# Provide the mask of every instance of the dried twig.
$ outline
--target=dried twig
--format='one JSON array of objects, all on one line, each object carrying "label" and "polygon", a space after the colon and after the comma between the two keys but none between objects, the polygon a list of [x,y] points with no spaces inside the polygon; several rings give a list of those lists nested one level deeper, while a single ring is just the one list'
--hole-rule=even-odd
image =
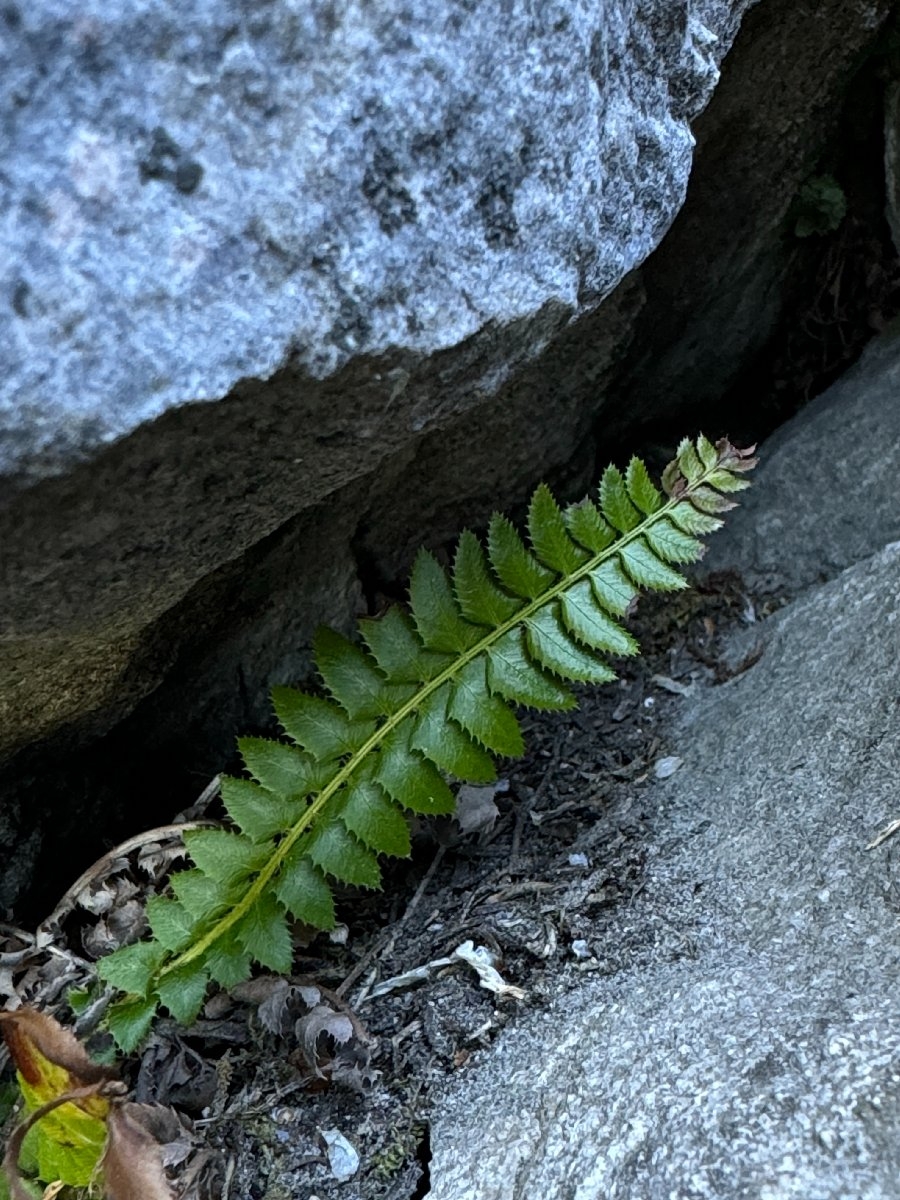
[{"label": "dried twig", "polygon": [[26,943],[22,950],[0,953],[0,967],[14,967],[19,966],[33,954],[35,949],[35,935],[19,928],[5,923],[0,923],[0,933],[13,937]]},{"label": "dried twig", "polygon": [[867,850],[875,849],[891,836],[900,830],[900,819],[896,819],[883,829],[876,836],[866,847]]},{"label": "dried twig", "polygon": [[[89,885],[102,878],[116,860],[124,857],[142,846],[152,842],[181,837],[186,830],[219,827],[219,822],[208,820],[200,820],[177,824],[167,825],[138,834],[110,850],[87,869],[66,891],[51,914],[38,926],[37,943],[41,942],[42,936],[51,938],[50,929],[59,924],[76,906],[80,895]],[[42,944],[35,948],[43,948]]]},{"label": "dried twig", "polygon": [[232,1181],[234,1176],[236,1163],[234,1156],[230,1156],[228,1161],[225,1173],[225,1178],[223,1182],[221,1195],[223,1200],[228,1200],[230,1194]]},{"label": "dried twig", "polygon": [[[389,935],[379,940],[359,961],[334,992],[337,997],[343,997],[369,965],[377,958],[381,958],[392,950],[399,932],[407,922],[421,901],[436,872],[445,852],[444,846],[439,846],[432,861],[404,912],[395,923]],[[360,1004],[368,989],[368,984],[355,999],[354,1008]]]}]

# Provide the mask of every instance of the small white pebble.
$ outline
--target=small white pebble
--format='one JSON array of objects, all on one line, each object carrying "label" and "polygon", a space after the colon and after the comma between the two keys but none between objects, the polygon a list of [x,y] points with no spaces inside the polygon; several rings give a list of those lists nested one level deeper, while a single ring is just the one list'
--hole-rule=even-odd
[{"label": "small white pebble", "polygon": [[587,941],[583,939],[574,939],[571,945],[572,952],[576,958],[583,959],[589,958],[591,954]]},{"label": "small white pebble", "polygon": [[583,867],[587,868],[589,865],[589,860],[586,854],[579,852],[568,855],[568,865],[575,867]]},{"label": "small white pebble", "polygon": [[669,778],[679,769],[683,762],[682,758],[675,756],[667,756],[656,761],[654,768],[654,774],[656,778],[661,780]]},{"label": "small white pebble", "polygon": [[354,1146],[336,1129],[321,1130],[320,1134],[326,1146],[326,1152],[333,1177],[340,1182],[345,1182],[351,1178],[357,1173],[360,1163],[359,1155]]}]

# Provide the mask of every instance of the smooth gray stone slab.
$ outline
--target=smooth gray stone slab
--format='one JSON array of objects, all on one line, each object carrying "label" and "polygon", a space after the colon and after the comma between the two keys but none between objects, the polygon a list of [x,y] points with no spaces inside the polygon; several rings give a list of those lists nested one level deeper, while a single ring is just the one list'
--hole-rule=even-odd
[{"label": "smooth gray stone slab", "polygon": [[702,565],[704,572],[734,566],[754,589],[792,594],[811,583],[831,578],[839,571],[900,537],[900,325],[895,325],[870,344],[860,361],[826,392],[810,403],[766,442],[759,468],[753,473],[754,488],[740,497],[741,507],[728,515],[727,532],[712,541]]},{"label": "smooth gray stone slab", "polygon": [[558,303],[577,313],[595,305],[656,246],[683,202],[692,156],[691,119],[705,106],[741,17],[754,0],[604,0],[597,4],[446,0],[244,4],[234,0],[137,0],[112,6],[104,0],[36,0],[0,14],[0,133],[4,149],[0,188],[0,473],[41,474],[179,404],[222,397],[242,378],[267,378],[289,362],[320,379],[356,356],[403,349],[426,354],[455,345],[492,323],[507,324]]},{"label": "smooth gray stone slab", "polygon": [[[643,801],[656,811],[643,890],[592,950],[614,963],[618,941],[643,947],[634,965],[604,978],[566,974],[554,1004],[507,1029],[471,1073],[448,1089],[432,1127],[431,1200],[505,1200],[542,1194],[555,1200],[852,1200],[896,1200],[900,1195],[900,1015],[896,1001],[900,958],[898,845],[865,849],[872,836],[900,814],[900,601],[900,543],[894,543],[797,599],[765,625],[766,650],[757,667],[688,701],[665,749],[684,759],[681,769]],[[602,843],[592,850],[599,881],[604,873]]]}]

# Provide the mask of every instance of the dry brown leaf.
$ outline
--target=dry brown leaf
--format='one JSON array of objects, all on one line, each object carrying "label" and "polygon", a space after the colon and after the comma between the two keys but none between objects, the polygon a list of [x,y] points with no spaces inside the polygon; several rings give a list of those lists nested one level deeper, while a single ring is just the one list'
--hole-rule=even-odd
[{"label": "dry brown leaf", "polygon": [[114,1069],[93,1062],[75,1036],[49,1015],[25,1006],[12,1012],[0,1012],[0,1026],[18,1074],[21,1091],[30,1115],[14,1130],[7,1143],[4,1167],[10,1180],[13,1199],[18,1200],[21,1189],[18,1162],[21,1143],[29,1129],[35,1126],[35,1153],[41,1177],[46,1183],[58,1178],[77,1186],[85,1185],[92,1176],[105,1143],[110,1103],[125,1092],[125,1085],[116,1080]]},{"label": "dry brown leaf", "polygon": [[166,1178],[159,1145],[153,1137],[136,1118],[128,1104],[117,1104],[112,1107],[107,1122],[109,1131],[107,1145],[101,1164],[104,1173],[106,1200],[173,1200],[174,1194]]},{"label": "dry brown leaf", "polygon": [[47,1014],[26,1007],[10,1012],[0,1012],[0,1026],[19,1074],[24,1095],[34,1111],[15,1129],[7,1145],[3,1164],[9,1178],[12,1200],[31,1200],[24,1189],[17,1165],[22,1142],[29,1129],[40,1121],[42,1130],[53,1120],[62,1121],[58,1133],[66,1135],[69,1125],[77,1133],[85,1132],[77,1122],[95,1122],[99,1131],[98,1152],[105,1136],[106,1145],[101,1161],[108,1200],[172,1200],[173,1195],[164,1172],[161,1148],[154,1134],[169,1137],[181,1131],[175,1114],[159,1107],[132,1104],[124,1101],[125,1085],[116,1080],[113,1068],[94,1063],[76,1037]]},{"label": "dry brown leaf", "polygon": [[350,1057],[351,1049],[346,1057],[343,1051],[339,1051],[331,1066],[331,1082],[354,1092],[362,1093],[373,1087],[381,1073],[369,1065],[367,1059],[357,1061]]},{"label": "dry brown leaf", "polygon": [[92,1062],[82,1045],[72,1033],[64,1028],[50,1015],[25,1006],[11,1012],[0,1012],[0,1025],[13,1062],[27,1084],[39,1092],[42,1100],[48,1100],[53,1096],[93,1083],[116,1078],[115,1069]]},{"label": "dry brown leaf", "polygon": [[304,1055],[312,1067],[316,1065],[319,1038],[323,1035],[329,1036],[338,1044],[346,1043],[352,1038],[354,1031],[352,1023],[347,1015],[339,1013],[324,1005],[317,1005],[308,1013],[295,1022],[295,1031]]},{"label": "dry brown leaf", "polygon": [[89,956],[96,959],[104,956],[123,946],[132,942],[146,931],[147,925],[144,903],[138,899],[130,898],[112,908],[107,915],[85,931],[82,937],[82,945]]},{"label": "dry brown leaf", "polygon": [[261,1023],[266,1030],[278,1035],[288,1035],[293,1023],[302,1008],[311,1008],[318,1004],[322,998],[320,988],[301,983],[295,983],[282,977],[260,976],[233,987],[231,994],[239,1000],[257,1005],[257,1014]]},{"label": "dry brown leaf", "polygon": [[230,992],[234,999],[257,1005],[257,1016],[265,1029],[279,1036],[297,1038],[298,1048],[289,1058],[310,1086],[335,1081],[360,1090],[371,1077],[368,1066],[374,1042],[352,1010],[327,988],[304,979],[288,979],[272,976],[260,976],[235,986]]},{"label": "dry brown leaf", "polygon": [[487,832],[492,829],[500,813],[495,801],[496,794],[506,790],[503,785],[504,780],[486,786],[482,785],[477,786],[465,784],[458,788],[456,817],[462,834]]},{"label": "dry brown leaf", "polygon": [[197,1113],[212,1101],[216,1086],[214,1066],[183,1039],[177,1030],[163,1027],[158,1030],[143,1055],[135,1087],[135,1100],[175,1105]]},{"label": "dry brown leaf", "polygon": [[186,1160],[193,1150],[193,1144],[188,1121],[171,1106],[123,1101],[123,1105],[127,1110],[129,1116],[148,1133],[157,1144],[163,1167],[177,1166]]},{"label": "dry brown leaf", "polygon": [[290,1026],[290,1017],[289,1008],[294,1007],[290,1002],[295,999],[295,989],[284,979],[269,980],[269,991],[259,1004],[257,1012],[261,1023],[265,1029],[276,1034],[286,1033]]}]

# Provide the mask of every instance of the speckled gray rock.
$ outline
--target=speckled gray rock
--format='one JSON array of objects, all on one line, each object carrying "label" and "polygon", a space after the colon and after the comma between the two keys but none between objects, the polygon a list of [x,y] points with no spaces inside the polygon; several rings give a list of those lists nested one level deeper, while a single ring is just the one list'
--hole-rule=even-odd
[{"label": "speckled gray rock", "polygon": [[825,580],[889,542],[900,539],[900,325],[896,325],[871,344],[858,364],[766,442],[764,458],[754,479],[758,486],[729,518],[727,538],[714,539],[702,564],[706,572],[734,565],[754,590],[792,594],[813,582]]},{"label": "speckled gray rock", "polygon": [[[900,1021],[896,1000],[900,952],[896,915],[898,876],[896,845],[865,849],[874,833],[900,815],[900,713],[896,693],[900,653],[900,543],[894,543],[799,597],[764,626],[765,652],[760,663],[735,680],[690,699],[667,739],[684,763],[672,778],[654,786],[655,814],[643,888],[592,949],[609,974],[585,978],[572,969],[551,1008],[507,1029],[472,1074],[447,1092],[432,1125],[431,1200],[515,1200],[540,1194],[560,1200],[856,1200],[896,1200],[900,1195]],[[797,456],[816,438],[802,422],[795,427]],[[870,461],[885,461],[878,438],[868,443]],[[620,945],[641,948],[620,970]],[[840,456],[845,444],[823,440],[819,449]],[[589,848],[602,881],[603,845]],[[760,485],[758,515],[765,520],[765,496]]]},{"label": "speckled gray rock", "polygon": [[317,379],[331,374],[356,355],[402,350],[426,354],[457,344],[491,324],[505,325],[557,303],[574,316],[599,301],[657,245],[683,201],[694,146],[689,122],[707,102],[748,0],[604,0],[597,4],[430,0],[426,4],[205,1],[201,4],[38,0],[0,13],[0,115],[4,153],[0,209],[0,471],[39,474],[184,402],[222,398],[241,378],[266,378],[290,361]]}]

